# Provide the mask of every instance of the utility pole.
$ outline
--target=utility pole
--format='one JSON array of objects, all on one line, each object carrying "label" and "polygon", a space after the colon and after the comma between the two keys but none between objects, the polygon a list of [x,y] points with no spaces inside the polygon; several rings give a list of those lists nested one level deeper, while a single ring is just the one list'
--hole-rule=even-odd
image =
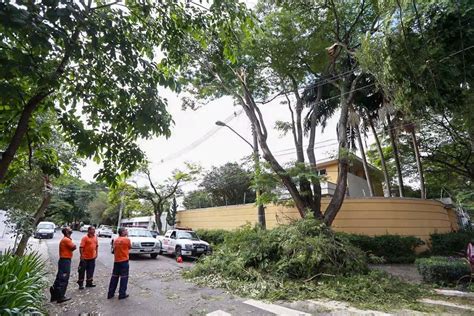
[{"label": "utility pole", "polygon": [[[261,194],[261,190],[258,186],[260,171],[259,149],[257,135],[255,128],[256,127],[252,124],[253,145],[238,133],[232,128],[225,123],[218,120],[215,124],[219,126],[223,126],[229,128],[232,132],[238,136],[244,141],[252,148],[254,164],[254,173],[255,181],[257,185],[256,192],[256,199],[258,207],[258,211],[257,216],[259,226],[263,229],[266,229],[265,210],[264,206],[259,202],[259,198]],[[226,206],[227,204],[227,197],[226,199]]]},{"label": "utility pole", "polygon": [[120,229],[120,224],[122,219],[122,215],[124,207],[124,194],[123,190],[120,194],[121,198],[121,201],[119,209],[119,214],[117,226],[117,231],[119,227]]}]

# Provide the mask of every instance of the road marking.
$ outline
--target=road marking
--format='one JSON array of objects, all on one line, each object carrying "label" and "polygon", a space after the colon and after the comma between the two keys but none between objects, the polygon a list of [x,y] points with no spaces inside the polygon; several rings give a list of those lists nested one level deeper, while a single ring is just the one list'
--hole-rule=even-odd
[{"label": "road marking", "polygon": [[244,301],[245,304],[250,305],[263,310],[273,313],[277,315],[288,316],[311,316],[311,314],[296,310],[277,305],[273,304],[265,303],[260,301],[252,300],[251,300]]},{"label": "road marking", "polygon": [[219,310],[206,314],[206,316],[232,316],[232,315],[228,313],[221,310]]},{"label": "road marking", "polygon": [[438,294],[447,296],[464,297],[474,298],[474,293],[465,292],[454,290],[435,289],[435,292]]},{"label": "road marking", "polygon": [[418,301],[427,304],[436,305],[441,306],[452,307],[465,310],[474,311],[474,307],[466,305],[457,304],[449,302],[438,300],[424,299],[422,299]]}]

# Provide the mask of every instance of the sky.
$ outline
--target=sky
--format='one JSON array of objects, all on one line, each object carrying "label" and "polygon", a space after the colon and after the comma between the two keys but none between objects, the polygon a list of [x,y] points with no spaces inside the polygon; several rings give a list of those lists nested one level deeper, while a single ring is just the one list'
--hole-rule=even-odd
[{"label": "sky", "polygon": [[[252,152],[251,147],[227,128],[214,125],[216,121],[224,121],[252,144],[252,138],[250,122],[239,106],[234,106],[232,98],[224,97],[208,104],[195,111],[181,109],[181,96],[166,89],[161,96],[168,99],[168,110],[172,115],[174,123],[171,129],[172,133],[170,138],[156,137],[150,140],[143,140],[139,141],[140,148],[145,151],[150,164],[152,180],[159,183],[170,177],[174,169],[183,169],[186,161],[199,164],[206,169],[220,166],[228,162],[241,162],[244,157],[248,157]],[[276,120],[289,121],[290,115],[287,105],[281,104],[282,98],[278,98],[273,101],[260,107],[269,133],[268,144],[278,161],[283,164],[296,159],[295,149],[291,134],[281,137],[280,133],[274,129]],[[323,133],[318,129],[316,137],[315,152],[317,161],[325,160],[335,156],[337,148],[336,127],[339,113],[335,113],[334,117],[330,119]],[[86,166],[81,169],[81,177],[88,181],[93,181],[93,177],[100,167],[92,161],[87,161]],[[141,185],[146,185],[146,180],[138,174],[130,179]],[[250,7],[256,6],[257,0],[243,0]],[[181,188],[186,192],[195,188],[195,184]]]},{"label": "sky", "polygon": [[[181,96],[167,90],[162,96],[168,98],[168,110],[171,114],[174,122],[171,128],[171,138],[158,137],[148,140],[140,140],[139,145],[145,152],[150,163],[151,173],[153,180],[159,183],[169,177],[175,169],[183,169],[185,161],[199,164],[206,169],[223,165],[227,162],[239,162],[245,157],[252,153],[251,147],[226,127],[216,126],[215,121],[224,121],[252,144],[252,135],[249,120],[239,106],[234,106],[232,98],[224,97],[209,103],[194,111],[181,109]],[[282,163],[294,160],[296,156],[291,133],[283,137],[274,128],[276,120],[288,121],[290,116],[287,105],[281,104],[282,98],[277,98],[273,102],[260,106],[269,133],[268,144],[278,160]],[[336,125],[338,117],[337,113],[329,122],[323,133],[318,129],[316,139],[316,156],[317,160],[327,159],[334,155],[337,148],[336,131]],[[100,167],[92,161],[87,161],[87,165],[81,169],[81,177],[88,181],[93,181],[93,177]],[[137,176],[133,180],[145,185],[143,177]]]}]

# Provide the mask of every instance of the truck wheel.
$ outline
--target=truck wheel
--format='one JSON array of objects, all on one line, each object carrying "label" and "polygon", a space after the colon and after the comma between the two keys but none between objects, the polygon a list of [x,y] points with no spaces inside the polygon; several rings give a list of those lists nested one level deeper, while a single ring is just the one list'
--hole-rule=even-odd
[{"label": "truck wheel", "polygon": [[158,253],[152,253],[154,254],[150,254],[150,255],[152,259],[156,259],[158,255]]},{"label": "truck wheel", "polygon": [[179,246],[177,246],[175,250],[175,256],[177,259],[180,255],[181,257],[181,247]]}]

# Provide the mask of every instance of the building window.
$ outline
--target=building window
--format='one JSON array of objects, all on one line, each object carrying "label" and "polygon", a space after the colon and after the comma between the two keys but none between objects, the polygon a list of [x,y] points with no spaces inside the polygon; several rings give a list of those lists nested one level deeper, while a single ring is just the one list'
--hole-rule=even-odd
[{"label": "building window", "polygon": [[328,174],[326,173],[326,169],[321,169],[319,170],[318,171],[318,175],[321,176]]}]

